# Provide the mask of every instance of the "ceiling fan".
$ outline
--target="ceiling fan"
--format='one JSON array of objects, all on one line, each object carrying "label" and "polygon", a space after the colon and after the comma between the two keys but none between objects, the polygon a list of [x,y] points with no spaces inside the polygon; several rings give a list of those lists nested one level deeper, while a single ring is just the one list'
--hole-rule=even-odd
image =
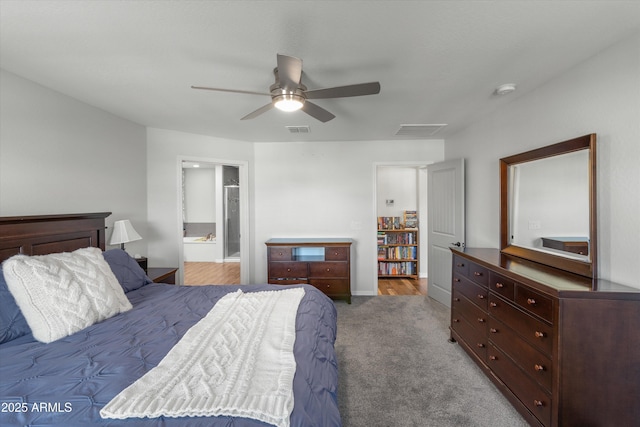
[{"label": "ceiling fan", "polygon": [[311,90],[301,83],[302,69],[302,60],[295,57],[277,54],[277,66],[274,70],[275,82],[269,89],[270,93],[196,86],[190,86],[195,89],[270,96],[273,101],[241,118],[242,121],[254,118],[274,107],[286,111],[294,111],[300,109],[311,116],[322,122],[327,122],[336,116],[308,100],[313,99],[321,99],[351,97],[376,94],[380,93],[380,82],[374,82]]}]

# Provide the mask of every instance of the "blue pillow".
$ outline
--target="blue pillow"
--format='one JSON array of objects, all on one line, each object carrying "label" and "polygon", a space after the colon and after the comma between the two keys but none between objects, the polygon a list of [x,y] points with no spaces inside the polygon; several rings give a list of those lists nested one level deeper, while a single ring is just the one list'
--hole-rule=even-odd
[{"label": "blue pillow", "polygon": [[135,259],[131,257],[128,253],[120,249],[111,249],[103,252],[103,256],[111,268],[111,269],[123,288],[125,293],[138,289],[152,282],[152,280],[148,278],[145,272]]},{"label": "blue pillow", "polygon": [[26,321],[13,296],[7,286],[1,266],[0,269],[0,344],[4,343],[31,333],[31,330]]}]

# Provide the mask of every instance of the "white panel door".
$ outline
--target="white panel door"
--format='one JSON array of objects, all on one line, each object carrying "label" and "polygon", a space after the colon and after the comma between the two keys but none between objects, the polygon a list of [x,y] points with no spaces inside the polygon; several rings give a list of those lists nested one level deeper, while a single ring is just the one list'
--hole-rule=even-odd
[{"label": "white panel door", "polygon": [[428,296],[450,307],[451,301],[451,262],[452,256],[449,248],[453,245],[464,247],[465,236],[464,175],[464,159],[456,159],[427,166],[428,179],[427,183],[428,211],[427,219],[428,235]]}]

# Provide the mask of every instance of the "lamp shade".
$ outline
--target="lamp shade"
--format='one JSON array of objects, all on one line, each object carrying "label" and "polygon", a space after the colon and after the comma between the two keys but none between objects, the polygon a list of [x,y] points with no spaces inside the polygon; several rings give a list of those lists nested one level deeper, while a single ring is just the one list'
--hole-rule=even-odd
[{"label": "lamp shade", "polygon": [[142,238],[135,230],[129,220],[120,220],[114,222],[113,231],[111,237],[110,244],[113,245],[120,244],[123,249],[125,243],[142,239]]}]

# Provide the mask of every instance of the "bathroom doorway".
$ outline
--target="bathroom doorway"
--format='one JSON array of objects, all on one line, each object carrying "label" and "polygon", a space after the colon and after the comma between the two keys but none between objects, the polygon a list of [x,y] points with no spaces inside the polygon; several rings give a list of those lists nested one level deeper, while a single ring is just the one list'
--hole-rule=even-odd
[{"label": "bathroom doorway", "polygon": [[241,284],[243,269],[242,237],[243,216],[247,209],[243,207],[242,166],[211,161],[190,159],[181,161],[182,234],[181,257],[183,268],[183,284],[188,285],[225,284]]}]

